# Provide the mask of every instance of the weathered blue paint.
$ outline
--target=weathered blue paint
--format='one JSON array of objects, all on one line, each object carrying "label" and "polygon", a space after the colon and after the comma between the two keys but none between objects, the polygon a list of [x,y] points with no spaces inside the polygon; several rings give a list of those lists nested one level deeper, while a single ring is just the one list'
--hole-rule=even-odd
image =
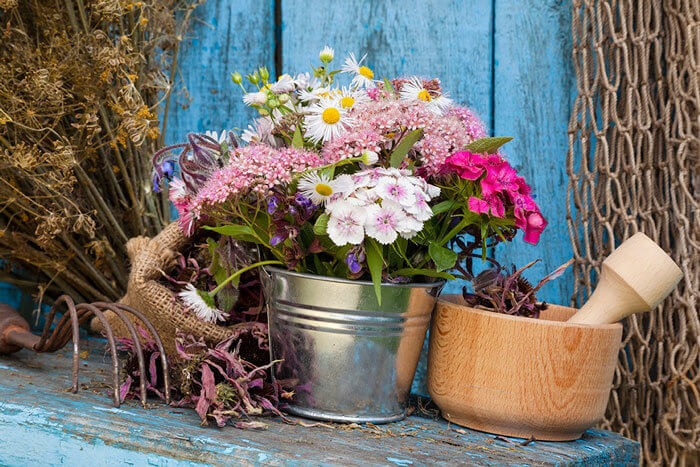
[{"label": "weathered blue paint", "polygon": [[375,71],[375,78],[417,75],[428,77],[440,77],[444,85],[458,101],[468,104],[488,123],[491,117],[491,25],[492,1],[470,0],[430,0],[418,2],[413,6],[402,0],[389,0],[370,2],[311,0],[283,0],[282,5],[282,33],[283,67],[286,71],[305,70],[318,61],[317,54],[325,44],[335,48],[336,60],[331,66],[340,67],[346,54],[353,51],[358,59],[367,52],[367,63]]},{"label": "weathered blue paint", "polygon": [[108,388],[102,385],[109,373],[102,342],[93,339],[83,343],[89,351],[88,361],[82,361],[81,393],[74,395],[68,391],[71,360],[69,355],[38,355],[25,351],[0,359],[0,465],[7,465],[111,465],[197,465],[201,464],[330,465],[383,465],[404,466],[468,464],[473,465],[638,465],[639,444],[615,434],[599,430],[589,430],[581,440],[566,443],[536,442],[520,447],[520,440],[501,441],[489,434],[448,426],[445,421],[413,416],[402,422],[376,427],[372,426],[332,425],[305,427],[270,419],[266,431],[242,431],[229,427],[222,429],[200,427],[197,415],[190,409],[168,407],[154,402],[145,409],[131,402],[118,409],[111,407]]},{"label": "weathered blue paint", "polygon": [[237,70],[244,74],[258,66],[265,66],[274,71],[274,0],[209,0],[195,12],[200,21],[195,21],[189,39],[182,42],[178,60],[180,75],[177,82],[184,82],[189,95],[173,95],[165,135],[166,142],[172,144],[182,141],[188,132],[197,131],[245,128],[255,113],[241,101],[241,89],[230,80],[231,73]]},{"label": "weathered blue paint", "polygon": [[[567,128],[575,91],[575,77],[571,57],[571,2],[556,0],[496,0],[494,46],[494,134],[514,136],[515,140],[503,147],[510,161],[532,186],[536,201],[549,223],[537,246],[526,244],[519,233],[513,243],[497,247],[497,260],[522,266],[541,257],[542,261],[525,274],[535,283],[542,277],[573,256],[566,220],[566,201],[567,193],[566,156],[568,148]],[[568,305],[573,289],[573,277],[570,269],[566,274],[543,288],[537,297],[552,303]]]}]

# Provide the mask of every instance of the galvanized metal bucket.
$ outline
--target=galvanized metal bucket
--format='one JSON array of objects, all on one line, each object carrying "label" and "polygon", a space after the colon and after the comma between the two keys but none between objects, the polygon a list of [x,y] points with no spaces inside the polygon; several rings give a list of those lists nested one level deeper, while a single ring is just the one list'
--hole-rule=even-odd
[{"label": "galvanized metal bucket", "polygon": [[444,282],[421,284],[383,284],[382,289],[382,306],[378,305],[372,283],[297,273],[267,266],[262,274],[269,319],[271,358],[282,362],[274,366],[273,376],[280,380],[292,380],[296,387],[292,401],[285,410],[296,415],[328,421],[385,423],[404,419],[407,399],[435,302]]}]

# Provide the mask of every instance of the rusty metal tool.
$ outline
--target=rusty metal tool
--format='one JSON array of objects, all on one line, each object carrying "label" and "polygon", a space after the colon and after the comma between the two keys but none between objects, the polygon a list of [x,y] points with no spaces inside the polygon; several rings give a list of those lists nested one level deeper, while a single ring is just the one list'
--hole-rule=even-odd
[{"label": "rusty metal tool", "polygon": [[[40,336],[32,333],[26,320],[11,306],[0,303],[0,355],[13,353],[23,348],[40,353],[52,353],[62,348],[72,339],[73,346],[72,393],[78,393],[79,349],[79,326],[93,316],[100,320],[104,328],[112,360],[114,394],[113,392],[113,403],[115,407],[120,407],[119,378],[119,362],[114,334],[104,314],[106,310],[112,311],[125,325],[132,337],[136,351],[140,374],[140,397],[142,404],[146,405],[146,365],[139,337],[134,324],[128,315],[132,315],[140,320],[148,329],[159,350],[162,363],[166,403],[170,403],[170,384],[167,359],[160,337],[151,322],[140,312],[124,304],[97,302],[91,304],[85,303],[76,305],[68,295],[62,295],[56,301],[48,314],[43,331]],[[53,327],[57,312],[63,305],[67,310]]]}]

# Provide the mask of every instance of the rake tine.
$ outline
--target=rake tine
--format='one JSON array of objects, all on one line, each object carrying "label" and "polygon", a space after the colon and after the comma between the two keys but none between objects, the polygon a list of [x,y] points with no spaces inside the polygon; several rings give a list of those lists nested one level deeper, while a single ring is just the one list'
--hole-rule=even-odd
[{"label": "rake tine", "polygon": [[[39,352],[54,351],[66,344],[65,343],[59,347],[54,348],[56,337],[61,334],[68,319],[70,319],[72,326],[73,353],[72,370],[72,385],[71,390],[74,394],[78,392],[79,352],[79,323],[78,314],[74,303],[71,297],[67,295],[61,295],[54,303],[51,309],[39,341],[33,348]],[[61,319],[52,333],[49,338],[49,332],[54,320],[57,309],[60,304],[65,304],[69,313],[64,313]]]},{"label": "rake tine", "polygon": [[119,364],[116,347],[114,336],[111,328],[104,314],[98,308],[91,304],[81,304],[77,306],[80,309],[87,309],[96,315],[103,326],[109,344],[113,367],[113,376],[114,388],[113,401],[115,407],[120,407],[121,401],[119,387]]},{"label": "rake tine", "polygon": [[140,339],[132,322],[124,312],[114,305],[101,302],[92,303],[93,306],[110,310],[118,316],[126,326],[132,336],[136,350],[140,374],[140,397],[142,405],[145,406],[147,402],[146,375],[146,367]]},{"label": "rake tine", "polygon": [[[170,404],[170,385],[169,370],[166,353],[159,335],[155,328],[147,317],[137,310],[128,306],[116,302],[115,306],[134,315],[147,327],[159,350],[163,370],[166,404]],[[101,305],[102,301],[97,303]]]}]

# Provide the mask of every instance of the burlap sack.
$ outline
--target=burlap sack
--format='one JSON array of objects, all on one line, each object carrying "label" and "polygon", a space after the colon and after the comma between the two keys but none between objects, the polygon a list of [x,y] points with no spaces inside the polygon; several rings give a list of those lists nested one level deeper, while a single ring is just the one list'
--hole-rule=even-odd
[{"label": "burlap sack", "polygon": [[[225,327],[200,321],[193,313],[187,313],[171,291],[159,282],[162,277],[162,271],[174,257],[175,253],[185,247],[190,240],[181,233],[176,221],[169,225],[154,238],[140,237],[132,238],[127,245],[131,268],[126,295],[119,301],[138,310],[148,317],[158,332],[168,355],[175,355],[175,336],[177,331],[197,337],[203,337],[209,345],[214,345],[231,336],[240,332],[242,324]],[[115,335],[121,337],[131,337],[129,331],[115,314],[107,312],[108,321]],[[97,332],[104,331],[99,320],[93,319],[90,327]],[[138,319],[133,320],[146,329]]]}]

